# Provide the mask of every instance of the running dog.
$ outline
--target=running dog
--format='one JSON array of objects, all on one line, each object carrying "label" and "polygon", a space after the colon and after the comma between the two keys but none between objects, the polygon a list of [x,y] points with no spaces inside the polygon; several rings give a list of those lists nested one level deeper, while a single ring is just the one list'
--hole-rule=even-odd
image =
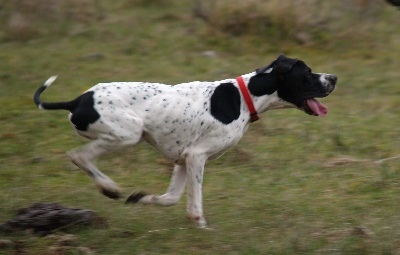
[{"label": "running dog", "polygon": [[315,73],[302,61],[281,55],[270,64],[253,72],[235,78],[209,82],[196,81],[172,86],[158,83],[130,82],[99,83],[71,101],[66,102],[48,103],[41,101],[40,95],[57,77],[51,77],[35,92],[34,101],[39,109],[52,110],[64,109],[70,111],[69,118],[77,133],[92,140],[85,146],[69,153],[70,160],[93,179],[101,192],[114,200],[120,197],[120,189],[117,184],[99,170],[93,162],[97,158],[106,153],[134,145],[143,140],[155,147],[160,153],[175,164],[170,184],[164,195],[151,195],[140,192],[131,194],[125,202],[130,203],[154,204],[169,206],[178,202],[187,185],[187,217],[202,227],[207,227],[203,213],[202,198],[202,186],[205,163],[220,156],[227,150],[239,142],[251,122],[255,121],[259,118],[258,114],[268,110],[286,108],[297,108],[310,115],[323,116],[327,115],[327,108],[315,98],[327,97],[334,89],[337,81],[335,74]]}]

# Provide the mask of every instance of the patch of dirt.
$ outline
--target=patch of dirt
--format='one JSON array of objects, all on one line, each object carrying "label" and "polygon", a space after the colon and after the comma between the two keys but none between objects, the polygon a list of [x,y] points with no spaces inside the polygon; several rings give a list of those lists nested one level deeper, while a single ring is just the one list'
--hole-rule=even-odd
[{"label": "patch of dirt", "polygon": [[47,235],[54,231],[79,226],[87,226],[95,224],[98,225],[105,225],[106,223],[105,219],[101,218],[94,212],[90,210],[65,207],[57,203],[37,203],[25,208],[21,208],[17,213],[16,217],[1,224],[0,225],[0,232],[7,233],[20,230],[33,229],[34,233],[41,235]]}]

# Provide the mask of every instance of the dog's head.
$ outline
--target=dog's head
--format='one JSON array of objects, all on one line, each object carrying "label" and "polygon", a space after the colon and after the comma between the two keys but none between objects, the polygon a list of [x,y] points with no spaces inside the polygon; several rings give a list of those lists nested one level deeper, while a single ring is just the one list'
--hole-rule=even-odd
[{"label": "dog's head", "polygon": [[248,85],[249,90],[254,96],[270,95],[276,92],[280,100],[272,108],[276,108],[295,107],[302,110],[308,114],[318,116],[325,116],[328,108],[321,103],[315,98],[322,98],[328,96],[335,88],[337,77],[331,74],[313,73],[309,67],[301,60],[289,58],[281,54],[278,58],[269,65],[256,70],[256,75],[251,78]]}]

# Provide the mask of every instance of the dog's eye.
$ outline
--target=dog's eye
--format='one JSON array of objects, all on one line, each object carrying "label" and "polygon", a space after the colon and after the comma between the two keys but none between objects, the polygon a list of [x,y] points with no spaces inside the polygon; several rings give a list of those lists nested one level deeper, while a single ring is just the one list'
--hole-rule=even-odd
[{"label": "dog's eye", "polygon": [[308,69],[307,74],[307,75],[309,78],[312,74],[312,70],[310,69]]}]

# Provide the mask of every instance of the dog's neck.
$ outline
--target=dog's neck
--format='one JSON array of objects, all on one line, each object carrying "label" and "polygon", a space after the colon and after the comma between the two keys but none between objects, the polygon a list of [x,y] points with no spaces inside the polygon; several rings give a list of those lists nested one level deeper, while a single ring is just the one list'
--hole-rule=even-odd
[{"label": "dog's neck", "polygon": [[[253,91],[249,87],[249,85],[250,79],[256,75],[256,72],[246,74],[242,76],[248,88],[256,110],[258,113],[262,113],[269,110],[276,109],[291,108],[295,107],[295,106],[279,98],[278,93],[279,92],[275,91],[274,92],[270,94],[266,93],[262,95],[253,95],[257,93]],[[263,84],[257,84],[257,86],[263,86]],[[266,87],[269,84],[265,84]],[[264,75],[268,75],[270,74],[266,74]]]}]

